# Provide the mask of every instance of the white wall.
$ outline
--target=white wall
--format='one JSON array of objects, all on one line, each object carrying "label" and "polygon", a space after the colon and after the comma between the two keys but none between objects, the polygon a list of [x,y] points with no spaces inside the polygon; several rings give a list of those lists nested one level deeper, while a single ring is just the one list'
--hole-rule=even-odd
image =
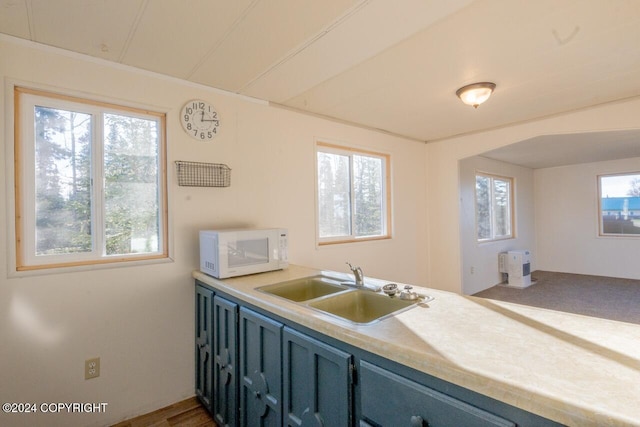
[{"label": "white wall", "polygon": [[[462,294],[474,294],[502,282],[502,275],[498,271],[498,254],[505,251],[527,249],[532,251],[532,268],[535,268],[535,238],[533,170],[523,167],[478,156],[459,161],[460,177],[460,230],[462,261]],[[476,237],[475,196],[475,181],[476,171],[514,178],[514,202],[515,223],[514,238],[510,239],[479,243]]]},{"label": "white wall", "polygon": [[[107,402],[106,414],[0,414],[0,425],[105,425],[172,403],[194,394],[193,282],[189,273],[198,267],[197,233],[198,229],[232,225],[289,227],[290,233],[290,262],[346,272],[345,260],[361,265],[367,275],[425,285],[427,276],[426,193],[426,144],[299,114],[187,83],[48,48],[42,48],[3,36],[0,40],[1,105],[0,110],[0,166],[0,343],[0,402]],[[167,112],[169,171],[169,203],[173,261],[168,263],[16,277],[9,277],[14,242],[11,237],[12,175],[12,120],[13,98],[10,88],[12,82],[64,91],[118,103],[140,105]],[[392,154],[394,236],[393,240],[315,248],[314,145],[317,137]],[[212,143],[201,143],[189,138],[180,128],[178,114],[186,100],[200,97],[212,102],[221,114],[221,133]],[[191,160],[227,163],[232,169],[231,188],[196,188],[176,186],[173,161]],[[101,377],[85,382],[83,375],[84,359],[101,356]]]},{"label": "white wall", "polygon": [[599,200],[597,181],[597,176],[603,174],[640,171],[640,157],[622,160],[601,162],[535,170],[535,193],[537,240],[538,268],[542,270],[636,279],[640,278],[640,263],[637,258],[640,253],[640,239],[625,237],[599,237],[598,232],[598,218]]},{"label": "white wall", "polygon": [[[462,274],[460,216],[458,183],[458,161],[500,147],[541,135],[640,128],[640,98],[635,97],[627,100],[515,125],[475,134],[451,138],[427,144],[428,222],[429,252],[428,285],[434,287],[461,293]],[[545,268],[540,257],[542,249],[535,249],[539,268]],[[543,230],[537,229],[538,235],[544,234]],[[482,114],[482,106],[475,113]]]}]

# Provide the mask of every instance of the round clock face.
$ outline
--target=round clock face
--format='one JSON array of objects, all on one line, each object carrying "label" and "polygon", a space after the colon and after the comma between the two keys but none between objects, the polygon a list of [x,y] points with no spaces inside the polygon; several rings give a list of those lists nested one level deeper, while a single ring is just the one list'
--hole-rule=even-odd
[{"label": "round clock face", "polygon": [[181,121],[184,131],[193,138],[202,141],[210,141],[218,134],[220,123],[218,113],[210,103],[202,100],[191,100],[184,105],[181,112]]}]

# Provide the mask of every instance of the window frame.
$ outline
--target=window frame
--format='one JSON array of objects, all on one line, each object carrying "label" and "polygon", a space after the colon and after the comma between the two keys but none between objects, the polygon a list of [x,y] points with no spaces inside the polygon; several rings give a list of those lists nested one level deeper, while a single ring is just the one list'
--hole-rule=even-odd
[{"label": "window frame", "polygon": [[[476,242],[480,244],[493,242],[512,239],[516,238],[515,199],[515,177],[503,176],[480,171],[476,171],[474,175],[474,202],[475,232]],[[509,182],[509,202],[508,210],[509,216],[509,235],[496,236],[496,217],[494,213],[495,209],[496,201],[494,193],[494,180],[499,180]],[[479,176],[490,179],[490,231],[491,237],[487,238],[478,238],[478,232],[479,219],[478,214],[478,195],[476,183]]]},{"label": "window frame", "polygon": [[[167,177],[166,112],[153,111],[146,108],[141,108],[59,93],[17,85],[14,85],[14,142],[13,146],[14,190],[15,272],[23,272],[62,268],[112,264],[165,259],[169,258],[169,243]],[[154,252],[108,255],[101,252],[101,248],[95,248],[89,253],[52,255],[34,263],[35,255],[26,252],[32,247],[25,242],[35,236],[35,217],[31,218],[25,212],[30,203],[27,199],[35,197],[35,184],[24,175],[33,167],[25,167],[26,163],[33,160],[30,150],[25,147],[32,142],[27,140],[29,134],[25,127],[34,124],[33,112],[27,109],[34,103],[24,99],[32,96],[50,100],[51,105],[63,106],[63,104],[84,106],[89,111],[98,112],[103,116],[107,114],[117,114],[130,117],[152,120],[158,122],[158,166],[157,195],[159,199],[158,208],[158,250]],[[91,193],[96,212],[103,210],[104,200],[100,197],[103,190],[91,188]],[[103,149],[105,137],[99,141],[99,150],[93,153],[96,141],[92,142],[92,163],[104,161]],[[102,135],[102,129],[96,134],[96,129],[101,123],[92,123],[92,136]],[[92,214],[92,233],[104,233],[104,226],[99,230],[94,229],[94,217]],[[92,171],[91,180],[96,177]],[[100,177],[105,178],[102,172]]]},{"label": "window frame", "polygon": [[[609,238],[631,238],[633,239],[640,238],[640,234],[618,233],[605,233],[604,230],[603,201],[604,198],[602,194],[602,178],[622,176],[640,176],[640,171],[636,171],[634,172],[623,172],[599,174],[596,176],[597,188],[597,206],[598,228],[598,237]],[[638,197],[636,196],[627,196],[630,197]],[[631,214],[635,213],[632,210]]]},{"label": "window frame", "polygon": [[[391,158],[390,154],[364,149],[320,141],[316,141],[314,153],[315,176],[314,180],[315,186],[315,194],[316,240],[318,246],[323,246],[348,243],[372,241],[387,240],[392,238],[392,210],[391,177]],[[349,156],[350,168],[350,184],[351,234],[347,236],[320,237],[319,198],[318,185],[319,187],[318,174],[318,152],[332,153]],[[383,167],[382,188],[382,212],[384,215],[382,222],[384,229],[382,234],[371,236],[356,236],[354,233],[354,207],[353,168],[353,155],[359,155],[381,159]]]}]

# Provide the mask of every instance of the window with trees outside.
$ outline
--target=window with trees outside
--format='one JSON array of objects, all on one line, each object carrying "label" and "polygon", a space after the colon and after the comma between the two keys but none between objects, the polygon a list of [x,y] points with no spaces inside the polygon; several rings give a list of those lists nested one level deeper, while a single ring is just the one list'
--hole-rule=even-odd
[{"label": "window with trees outside", "polygon": [[165,157],[165,114],[16,87],[15,92],[15,118],[16,244],[16,267],[17,271],[160,258],[167,258],[166,162]]},{"label": "window with trees outside", "polygon": [[390,187],[389,183],[390,155],[359,150],[323,143],[317,143],[317,223],[319,244],[327,244],[390,238]]},{"label": "window with trees outside", "polygon": [[629,173],[610,175],[602,175],[598,177],[600,207],[599,211],[600,223],[600,235],[621,236],[640,236],[640,172]]},{"label": "window with trees outside", "polygon": [[513,212],[512,205],[513,195],[512,191],[513,187],[513,179],[485,174],[477,173],[475,193],[476,197],[476,216],[477,240],[480,242],[512,238],[513,236]]}]

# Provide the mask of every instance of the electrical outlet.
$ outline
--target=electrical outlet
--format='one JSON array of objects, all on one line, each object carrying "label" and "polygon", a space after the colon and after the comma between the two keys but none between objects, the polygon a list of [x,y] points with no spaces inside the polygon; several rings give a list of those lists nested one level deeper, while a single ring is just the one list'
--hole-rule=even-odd
[{"label": "electrical outlet", "polygon": [[473,266],[470,267],[470,272],[472,275],[475,274],[475,267]]},{"label": "electrical outlet", "polygon": [[98,377],[100,374],[100,357],[85,360],[85,380],[86,380]]}]

